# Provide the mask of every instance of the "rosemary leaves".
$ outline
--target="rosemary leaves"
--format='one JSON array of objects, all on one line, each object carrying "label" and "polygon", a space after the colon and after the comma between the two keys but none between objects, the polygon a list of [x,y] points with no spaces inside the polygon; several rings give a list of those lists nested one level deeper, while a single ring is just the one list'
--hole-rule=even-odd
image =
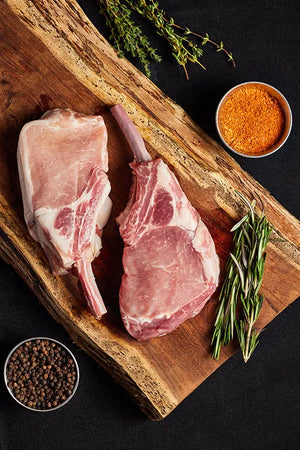
[{"label": "rosemary leaves", "polygon": [[211,344],[213,348],[212,355],[215,359],[219,358],[221,346],[228,344],[237,336],[245,363],[247,362],[257,345],[260,332],[256,330],[254,326],[260,312],[264,297],[258,293],[262,282],[266,256],[265,250],[272,228],[265,216],[263,210],[260,216],[255,215],[255,200],[250,203],[241,193],[237,192],[249,207],[249,212],[230,230],[235,233],[233,239],[235,246],[226,265],[226,274],[219,298],[219,305],[215,322],[213,336]]},{"label": "rosemary leaves", "polygon": [[[118,53],[120,57],[124,56],[124,51],[140,61],[144,69],[145,74],[149,77],[151,76],[149,65],[151,60],[160,62],[161,58],[157,53],[156,49],[152,47],[148,38],[142,31],[140,26],[136,25],[132,18],[132,12],[135,11],[150,22],[154,27],[158,35],[166,39],[177,62],[183,67],[187,79],[189,78],[186,66],[188,62],[196,63],[204,69],[207,68],[198,60],[203,54],[202,46],[208,43],[214,46],[217,52],[223,52],[235,68],[235,62],[231,53],[224,48],[223,42],[217,43],[211,40],[208,34],[203,35],[193,32],[187,28],[176,24],[173,18],[168,19],[164,10],[159,7],[158,1],[150,0],[97,0],[99,7],[99,11],[105,18],[106,23],[110,31],[110,39]],[[191,40],[191,36],[201,39],[201,47]]]}]

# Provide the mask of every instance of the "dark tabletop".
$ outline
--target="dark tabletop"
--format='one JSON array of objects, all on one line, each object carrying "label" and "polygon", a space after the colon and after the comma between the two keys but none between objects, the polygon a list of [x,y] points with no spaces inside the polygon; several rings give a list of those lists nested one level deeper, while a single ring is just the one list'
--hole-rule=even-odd
[{"label": "dark tabletop", "polygon": [[[0,380],[0,449],[153,449],[299,449],[299,374],[300,314],[299,301],[291,305],[265,329],[257,349],[247,365],[243,363],[240,354],[236,354],[184,401],[171,415],[161,422],[152,422],[141,413],[128,394],[115,384],[85,353],[72,343],[63,328],[54,321],[32,293],[10,267],[0,261],[0,364],[2,368],[6,356],[12,346],[27,337],[42,335],[56,338],[69,346],[77,357],[81,372],[81,379],[77,394],[65,408],[46,414],[40,414],[28,411],[14,403],[5,389],[4,382]],[[168,54],[167,49],[148,27],[153,43],[161,48],[164,63],[152,65],[152,80],[168,95],[180,104],[207,132],[216,138],[214,115],[218,101],[229,88],[244,81],[257,80],[272,84],[286,96],[292,108],[294,123],[291,135],[284,147],[274,155],[257,160],[235,157],[243,168],[249,172],[271,192],[286,208],[299,218],[299,151],[300,105],[299,78],[300,10],[298,1],[278,0],[259,1],[215,0],[201,2],[194,0],[161,0],[160,5],[179,22],[198,32],[208,32],[217,40],[221,40],[233,52],[237,65],[236,70],[219,54],[207,46],[203,60],[207,67],[206,73],[198,67],[189,66],[190,82],[186,81],[184,74]],[[89,17],[107,38],[108,34],[98,16],[96,0],[81,0],[80,3]]]}]

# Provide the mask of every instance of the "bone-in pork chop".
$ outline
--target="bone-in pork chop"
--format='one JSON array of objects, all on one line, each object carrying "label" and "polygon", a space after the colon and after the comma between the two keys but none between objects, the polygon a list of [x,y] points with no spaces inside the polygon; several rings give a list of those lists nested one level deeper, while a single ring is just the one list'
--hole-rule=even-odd
[{"label": "bone-in pork chop", "polygon": [[137,130],[121,106],[117,105],[111,109],[112,113],[123,132],[134,154],[134,160],[130,165],[133,171],[133,181],[127,206],[117,219],[121,236],[124,241],[123,263],[124,271],[120,291],[120,310],[125,327],[131,335],[139,340],[143,340],[164,335],[172,331],[186,320],[198,314],[207,302],[217,287],[219,275],[219,262],[212,237],[200,217],[183,192],[175,176],[160,158],[152,160],[144,145],[143,141]]},{"label": "bone-in pork chop", "polygon": [[110,184],[106,173],[108,169],[107,133],[103,118],[99,116],[88,116],[68,110],[55,109],[45,113],[41,119],[27,123],[21,130],[18,146],[18,166],[23,200],[25,221],[32,237],[41,244],[47,256],[54,274],[60,275],[71,271],[78,275],[88,304],[94,315],[99,319],[106,311],[104,304],[95,281],[90,263],[100,253],[102,229],[109,217],[111,209],[111,201],[108,196],[110,191]]}]

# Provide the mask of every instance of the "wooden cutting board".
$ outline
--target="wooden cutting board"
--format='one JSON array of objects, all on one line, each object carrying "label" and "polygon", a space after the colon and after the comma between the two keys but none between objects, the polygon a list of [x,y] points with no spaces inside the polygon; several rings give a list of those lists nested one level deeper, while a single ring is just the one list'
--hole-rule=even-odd
[{"label": "wooden cutting board", "polygon": [[[262,291],[266,298],[258,324],[263,327],[299,295],[300,276],[299,223],[258,183],[241,169],[237,163],[193,122],[182,109],[166,96],[126,60],[118,58],[113,49],[92,25],[74,0],[0,0],[0,171],[0,252],[3,259],[12,265],[36,294],[54,318],[63,324],[73,339],[101,364],[113,377],[130,391],[142,409],[153,419],[161,419],[170,413],[176,406],[233,353],[234,347],[226,348],[219,362],[210,358],[210,339],[217,301],[216,297],[208,304],[200,315],[188,321],[168,336],[139,344],[124,331],[118,311],[118,292],[122,271],[121,261],[122,245],[114,219],[126,204],[131,178],[128,162],[133,158],[106,106],[120,102],[129,113],[141,133],[152,156],[161,156],[176,174],[186,194],[207,225],[215,241],[223,270],[231,243],[230,227],[246,211],[234,191],[236,188],[249,198],[257,192],[264,202],[266,213],[275,228],[268,250],[267,264]],[[111,220],[105,229],[101,257],[93,264],[99,285],[109,310],[101,323],[97,322],[86,309],[78,290],[76,281],[71,275],[59,278],[51,275],[47,261],[40,247],[28,235],[23,219],[21,199],[16,164],[16,152],[18,135],[23,123],[38,117],[46,110],[54,107],[69,108],[89,114],[103,113],[109,134],[109,176],[112,186],[111,198],[114,204]]]}]

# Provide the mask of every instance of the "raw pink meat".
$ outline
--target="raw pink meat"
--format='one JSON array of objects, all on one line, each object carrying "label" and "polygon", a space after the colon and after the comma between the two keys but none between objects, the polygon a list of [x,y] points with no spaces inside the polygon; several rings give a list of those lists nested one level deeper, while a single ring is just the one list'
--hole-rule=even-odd
[{"label": "raw pink meat", "polygon": [[121,106],[117,104],[111,111],[120,126],[132,149],[135,160],[130,165],[133,171],[133,181],[127,206],[117,219],[124,242],[123,264],[124,270],[120,291],[120,310],[125,327],[132,336],[139,340],[143,340],[164,335],[172,331],[186,320],[198,314],[207,302],[217,287],[219,275],[219,262],[212,237],[200,217],[183,192],[175,176],[160,158],[152,160],[144,145],[143,140]]},{"label": "raw pink meat", "polygon": [[111,209],[111,201],[109,197],[110,185],[106,172],[108,168],[107,133],[103,118],[99,116],[88,116],[68,110],[55,109],[45,113],[41,119],[27,123],[21,130],[18,146],[18,166],[23,200],[25,221],[32,237],[41,244],[47,256],[54,274],[61,275],[71,271],[78,274],[88,304],[95,317],[100,318],[106,311],[92,272],[91,262],[100,253],[102,229],[109,217]]}]

